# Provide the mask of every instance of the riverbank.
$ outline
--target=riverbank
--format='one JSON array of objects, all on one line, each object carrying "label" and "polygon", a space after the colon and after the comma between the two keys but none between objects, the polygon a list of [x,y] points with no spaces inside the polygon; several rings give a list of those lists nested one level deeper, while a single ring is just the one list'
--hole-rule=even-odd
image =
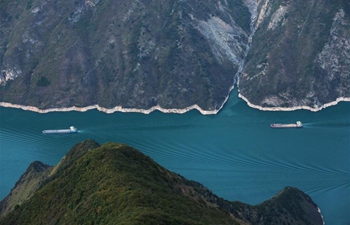
[{"label": "riverbank", "polygon": [[77,107],[75,106],[63,108],[58,108],[40,109],[34,106],[27,106],[5,102],[0,102],[0,107],[16,108],[28,111],[31,111],[39,113],[60,112],[65,112],[74,111],[85,112],[89,110],[97,109],[99,111],[109,114],[116,112],[134,112],[138,113],[149,114],[152,112],[157,110],[163,113],[170,113],[183,114],[194,109],[198,111],[203,115],[213,115],[218,113],[223,107],[228,100],[230,93],[234,88],[234,86],[232,86],[229,91],[229,93],[222,104],[218,109],[214,110],[204,110],[196,104],[182,109],[165,109],[158,105],[154,106],[149,109],[124,108],[121,106],[117,106],[113,108],[105,108],[98,105],[95,105],[83,107]]},{"label": "riverbank", "polygon": [[60,112],[65,112],[74,111],[85,112],[89,110],[97,109],[99,111],[109,114],[116,112],[134,112],[139,113],[148,114],[156,110],[157,110],[164,113],[171,113],[182,114],[194,109],[198,110],[201,114],[206,115],[217,114],[221,108],[217,110],[210,111],[201,109],[198,105],[194,105],[181,109],[165,109],[157,105],[149,109],[124,108],[121,106],[117,106],[113,108],[105,108],[98,105],[95,105],[83,107],[77,107],[75,106],[63,108],[58,108],[40,109],[34,106],[27,106],[15,104],[4,102],[0,102],[0,107],[5,107],[23,109],[21,110],[31,111],[39,113]]},{"label": "riverbank", "polygon": [[[83,107],[77,107],[75,106],[63,108],[58,108],[40,109],[34,106],[27,106],[5,102],[0,102],[0,107],[16,108],[28,111],[31,111],[39,113],[60,112],[67,112],[74,111],[85,112],[89,110],[97,109],[99,111],[109,114],[116,112],[132,112],[145,114],[149,114],[157,110],[163,113],[168,113],[183,114],[194,109],[198,111],[203,115],[214,115],[218,113],[223,107],[228,100],[231,92],[234,88],[234,86],[232,86],[229,91],[229,93],[222,104],[218,109],[214,110],[204,110],[196,104],[182,109],[165,109],[158,105],[154,106],[149,109],[125,108],[121,106],[117,106],[113,108],[105,108],[98,105],[94,105]],[[316,112],[331,106],[337,105],[340,102],[350,102],[350,98],[344,97],[337,98],[335,101],[325,104],[318,108],[312,108],[308,106],[286,107],[264,107],[250,103],[248,99],[239,93],[238,97],[245,101],[249,107],[257,109],[263,111],[293,111],[302,109],[311,111]]]},{"label": "riverbank", "polygon": [[314,108],[307,106],[286,107],[264,107],[257,105],[253,104],[245,97],[241,94],[239,92],[238,97],[240,98],[246,102],[249,107],[257,109],[263,111],[292,111],[304,109],[304,110],[308,110],[313,112],[317,112],[328,107],[336,105],[340,102],[350,102],[350,98],[346,97],[340,97],[336,99],[337,100],[325,104],[320,107],[316,108]]},{"label": "riverbank", "polygon": [[[0,193],[7,194],[31,162],[39,160],[51,165],[56,165],[71,146],[82,140],[94,139],[101,143],[113,142],[126,143],[141,149],[158,163],[186,177],[194,178],[202,183],[212,185],[208,187],[217,195],[230,201],[237,200],[254,204],[258,204],[272,197],[285,186],[290,184],[303,190],[314,200],[321,210],[327,224],[350,224],[348,209],[350,204],[345,197],[349,194],[348,183],[349,161],[349,101],[314,113],[304,110],[281,113],[275,112],[270,113],[250,108],[239,98],[235,88],[223,109],[216,116],[202,116],[199,112],[193,111],[181,115],[156,112],[147,115],[139,113],[120,113],[106,114],[93,109],[84,113],[74,112],[41,114],[23,110],[0,107],[1,121],[0,129],[1,149],[0,165],[4,168],[13,168],[0,171],[1,182]],[[270,130],[269,124],[277,122],[288,123],[297,120],[304,121],[306,128],[301,130]],[[77,135],[49,136],[42,134],[42,130],[66,128],[73,125],[82,130]]]},{"label": "riverbank", "polygon": [[319,207],[318,208],[318,212],[320,215],[322,219],[323,225],[325,225],[324,217],[323,216],[321,211]]}]

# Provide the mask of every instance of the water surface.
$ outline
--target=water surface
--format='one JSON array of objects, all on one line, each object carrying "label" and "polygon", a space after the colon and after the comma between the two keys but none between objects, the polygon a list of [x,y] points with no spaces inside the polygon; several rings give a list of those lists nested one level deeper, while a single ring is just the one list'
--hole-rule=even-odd
[{"label": "water surface", "polygon": [[[249,107],[237,97],[237,92],[233,91],[228,102],[218,115],[204,116],[194,110],[181,115],[156,112],[146,115],[135,113],[122,113],[106,114],[93,110],[83,113],[77,112],[40,114],[16,109],[0,108],[1,123],[0,130],[0,198],[5,197],[31,162],[38,160],[54,166],[75,143],[91,138],[102,144],[110,141],[128,144],[140,150],[163,166],[188,178],[202,183],[219,196],[229,200],[237,200],[252,204],[257,204],[270,198],[286,186],[294,186],[309,194],[321,209],[327,224],[350,224],[350,103],[344,102],[316,113],[303,110],[291,112],[263,112]],[[77,134],[63,135],[44,135],[40,132],[45,129],[69,128],[72,124],[82,131]],[[292,123],[299,119],[306,125],[301,129],[270,129],[269,123]]]}]

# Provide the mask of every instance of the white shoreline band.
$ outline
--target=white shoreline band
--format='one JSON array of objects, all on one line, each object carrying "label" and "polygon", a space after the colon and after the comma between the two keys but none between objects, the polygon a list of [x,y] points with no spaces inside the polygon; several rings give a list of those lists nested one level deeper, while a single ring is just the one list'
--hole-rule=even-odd
[{"label": "white shoreline band", "polygon": [[337,105],[340,102],[350,102],[350,97],[340,97],[336,99],[337,100],[325,104],[317,108],[313,108],[308,106],[304,106],[286,107],[264,107],[250,103],[246,97],[245,97],[240,93],[239,92],[238,97],[242,99],[246,102],[249,107],[261,110],[262,111],[292,111],[304,109],[304,110],[308,110],[314,112],[316,112],[331,106]]},{"label": "white shoreline band", "polygon": [[[229,91],[229,93],[222,104],[219,109],[213,110],[204,110],[196,104],[182,109],[164,109],[158,105],[154,106],[149,109],[124,108],[121,106],[117,106],[113,108],[108,109],[100,106],[96,104],[94,105],[83,107],[78,107],[74,106],[65,108],[58,108],[40,109],[34,106],[27,106],[5,102],[0,102],[0,107],[16,108],[24,110],[36,112],[40,113],[59,112],[65,112],[74,111],[85,112],[89,110],[97,109],[99,111],[109,114],[116,112],[134,112],[138,113],[149,114],[154,111],[157,110],[164,113],[171,113],[182,114],[194,109],[198,110],[201,114],[206,115],[210,115],[217,114],[223,107],[228,100],[231,91],[233,90],[234,86],[232,86]],[[346,97],[338,97],[335,101],[325,104],[318,108],[312,108],[308,106],[299,106],[286,108],[282,107],[263,107],[250,103],[246,97],[239,93],[238,97],[242,99],[246,102],[249,107],[257,109],[264,111],[292,111],[296,110],[303,109],[315,112],[319,111],[330,106],[334,106],[343,101],[350,102],[350,98]]]}]

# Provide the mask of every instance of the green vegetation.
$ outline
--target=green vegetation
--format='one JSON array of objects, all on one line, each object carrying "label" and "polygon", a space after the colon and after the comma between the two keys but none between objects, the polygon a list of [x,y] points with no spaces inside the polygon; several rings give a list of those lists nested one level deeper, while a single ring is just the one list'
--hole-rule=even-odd
[{"label": "green vegetation", "polygon": [[107,143],[99,148],[92,150],[61,171],[60,175],[50,181],[27,202],[18,207],[0,222],[0,224],[24,224],[156,224],[212,224],[236,224],[226,211],[200,204],[182,195],[180,187],[176,187],[181,182],[181,178],[167,171],[159,166],[148,157],[128,146],[111,143]]},{"label": "green vegetation", "polygon": [[37,86],[42,87],[48,87],[46,86],[50,85],[51,82],[46,78],[46,77],[42,76],[40,78],[36,83]]},{"label": "green vegetation", "polygon": [[294,188],[287,188],[270,200],[256,206],[252,206],[239,202],[229,202],[217,196],[202,185],[196,182],[187,180],[179,175],[168,171],[140,152],[126,145],[113,143],[107,143],[101,146],[93,140],[88,140],[77,144],[65,155],[56,167],[50,167],[39,162],[32,163],[10,194],[0,204],[0,225],[11,224],[108,224],[202,224],[266,224],[270,222],[282,224],[278,222],[292,221],[296,224],[322,224],[322,220],[317,211],[317,207],[307,195]]},{"label": "green vegetation", "polygon": [[5,199],[0,202],[0,215],[5,215],[11,211],[18,209],[20,205],[31,197],[40,187],[44,183],[48,176],[50,172],[52,167],[44,164],[38,161],[34,161],[36,162],[31,163],[26,171],[15,185],[11,192]]},{"label": "green vegetation", "polygon": [[236,23],[247,32],[250,32],[251,16],[251,15],[248,8],[244,3],[242,0],[232,0],[228,1],[228,6],[231,11],[232,11],[231,15],[233,15],[233,18]]},{"label": "green vegetation", "polygon": [[26,10],[28,10],[32,8],[33,1],[35,0],[29,0],[27,1]]}]

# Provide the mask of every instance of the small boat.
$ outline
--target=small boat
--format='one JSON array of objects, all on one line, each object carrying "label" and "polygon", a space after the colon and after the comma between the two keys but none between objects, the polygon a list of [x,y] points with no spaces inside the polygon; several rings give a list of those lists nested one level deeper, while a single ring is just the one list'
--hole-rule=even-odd
[{"label": "small boat", "polygon": [[42,133],[45,134],[62,134],[77,133],[78,131],[78,129],[73,126],[69,126],[71,127],[69,129],[65,129],[49,130],[43,130]]},{"label": "small boat", "polygon": [[270,127],[273,128],[302,128],[303,126],[304,125],[300,122],[302,121],[298,121],[294,124],[270,124]]}]

